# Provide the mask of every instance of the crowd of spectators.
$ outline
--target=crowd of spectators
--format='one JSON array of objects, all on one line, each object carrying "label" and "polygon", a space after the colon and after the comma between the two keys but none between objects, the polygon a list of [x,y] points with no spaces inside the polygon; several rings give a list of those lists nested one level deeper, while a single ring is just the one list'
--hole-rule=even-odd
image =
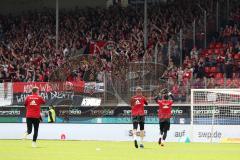
[{"label": "crowd of spectators", "polygon": [[[113,49],[101,51],[103,57],[117,53],[122,54],[130,61],[138,61],[143,59],[144,55],[147,60],[151,61],[152,57],[153,47],[157,44],[161,46],[166,43],[174,35],[179,32],[180,27],[187,30],[191,24],[193,19],[197,19],[202,12],[192,7],[191,1],[185,0],[185,5],[178,1],[163,7],[159,5],[149,6],[148,12],[149,22],[148,24],[149,30],[147,50],[144,53],[143,34],[143,28],[144,18],[143,6],[122,8],[118,6],[113,6],[107,9],[99,8],[75,9],[71,11],[64,10],[60,10],[59,29],[59,44],[57,50],[55,44],[55,10],[45,9],[39,12],[38,11],[26,12],[19,15],[1,15],[0,18],[0,62],[2,65],[0,78],[5,81],[22,81],[26,82],[37,81],[49,81],[52,74],[57,68],[67,61],[69,53],[76,52],[86,47],[85,53],[89,52],[89,45],[91,41],[113,41],[118,45]],[[199,5],[206,7],[204,1],[198,1]],[[107,63],[105,68],[111,68],[111,64]],[[125,71],[115,71],[121,74]],[[105,58],[108,62],[109,58]]]},{"label": "crowd of spectators", "polygon": [[[226,86],[229,87],[237,87],[238,83],[237,78],[240,78],[240,64],[238,60],[240,60],[239,25],[236,21],[239,21],[239,8],[235,9],[231,14],[231,23],[224,28],[219,32],[219,36],[216,42],[212,42],[208,48],[204,50],[196,46],[188,53],[184,53],[183,65],[179,67],[179,62],[180,56],[177,43],[174,39],[182,28],[185,37],[192,31],[192,23],[195,19],[198,26],[203,26],[203,10],[207,11],[209,20],[211,20],[215,11],[214,5],[216,1],[200,0],[179,0],[168,4],[148,5],[148,44],[144,47],[144,13],[143,6],[131,6],[123,8],[116,5],[105,9],[101,8],[88,8],[82,9],[76,8],[70,11],[64,10],[60,10],[59,27],[59,37],[58,48],[56,48],[55,23],[55,11],[50,9],[45,9],[41,11],[26,12],[19,15],[0,15],[0,81],[22,82],[63,80],[74,81],[80,80],[91,81],[103,81],[104,77],[104,73],[110,75],[112,81],[119,82],[117,85],[123,92],[128,86],[126,85],[129,78],[129,72],[139,72],[139,70],[134,71],[129,69],[129,62],[137,62],[141,61],[150,62],[157,62],[167,65],[167,69],[161,78],[165,79],[170,89],[176,96],[181,97],[186,96],[189,88],[210,88]],[[108,44],[98,50],[91,51],[91,45],[98,42],[104,42]],[[168,54],[170,50],[172,58],[168,59]],[[152,68],[148,68],[145,72],[149,72]],[[172,48],[167,48],[170,42]],[[222,80],[226,77],[227,81]]]},{"label": "crowd of spectators", "polygon": [[183,66],[178,67],[173,63],[171,62],[163,76],[163,77],[167,77],[168,83],[168,87],[173,93],[178,100],[182,101],[182,99],[187,99],[191,97],[187,96],[185,97],[182,95],[190,95],[190,88],[239,88],[240,68],[240,23],[239,15],[240,7],[238,6],[230,13],[230,21],[222,28],[220,30],[218,34],[206,49],[194,47],[189,53],[187,53],[183,61]]}]

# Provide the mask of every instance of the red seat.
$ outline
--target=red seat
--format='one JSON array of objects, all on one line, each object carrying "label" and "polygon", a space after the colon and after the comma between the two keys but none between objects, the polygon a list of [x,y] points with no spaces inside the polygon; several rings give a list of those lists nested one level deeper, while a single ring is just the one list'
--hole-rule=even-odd
[{"label": "red seat", "polygon": [[239,86],[240,82],[240,79],[238,78],[234,78],[233,80],[233,84],[236,84],[234,85]]},{"label": "red seat", "polygon": [[220,53],[220,49],[215,49],[215,54],[219,55]]},{"label": "red seat", "polygon": [[208,50],[203,50],[201,53],[202,57],[204,57],[208,56]]},{"label": "red seat", "polygon": [[229,88],[232,84],[232,80],[231,79],[227,79],[226,84]]},{"label": "red seat", "polygon": [[224,56],[225,55],[225,51],[224,50],[220,50],[220,55]]},{"label": "red seat", "polygon": [[223,48],[223,46],[221,42],[218,42],[215,46],[216,50],[217,49]]},{"label": "red seat", "polygon": [[226,48],[227,46],[226,42],[225,44],[224,42],[223,47]]},{"label": "red seat", "polygon": [[214,49],[215,48],[215,44],[213,43],[211,43],[209,47],[210,49]]},{"label": "red seat", "polygon": [[240,54],[235,54],[234,57],[235,60],[240,60]]},{"label": "red seat", "polygon": [[208,49],[207,52],[210,56],[213,52],[213,50],[212,49]]},{"label": "red seat", "polygon": [[223,73],[216,73],[215,76],[215,78],[224,78],[224,77]]},{"label": "red seat", "polygon": [[204,69],[206,73],[210,73],[210,67],[205,67]]},{"label": "red seat", "polygon": [[215,67],[211,67],[210,70],[211,73],[216,73],[217,72],[217,68]]},{"label": "red seat", "polygon": [[222,78],[217,78],[216,80],[216,84],[221,85],[221,86],[224,85],[224,79]]}]

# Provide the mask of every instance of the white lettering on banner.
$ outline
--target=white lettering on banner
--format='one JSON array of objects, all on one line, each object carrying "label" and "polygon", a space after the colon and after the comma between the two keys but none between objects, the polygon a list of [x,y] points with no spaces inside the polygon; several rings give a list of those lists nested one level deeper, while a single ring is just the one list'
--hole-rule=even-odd
[{"label": "white lettering on banner", "polygon": [[69,114],[72,115],[81,115],[81,110],[75,109],[71,109],[70,111],[69,109]]},{"label": "white lettering on banner", "polygon": [[201,138],[208,138],[206,139],[215,138],[220,139],[222,137],[222,133],[217,131],[213,133],[209,132],[198,132],[198,137]]},{"label": "white lettering on banner", "polygon": [[[183,110],[179,109],[173,109],[172,108],[171,113],[177,115],[175,114],[179,115],[182,115],[183,114]],[[159,112],[159,109],[156,111]]]},{"label": "white lettering on banner", "polygon": [[[60,85],[58,83],[54,83],[48,84],[50,83],[46,83],[44,84],[40,84],[39,86],[39,90],[42,91],[46,92],[55,91],[59,91],[60,89]],[[23,92],[26,93],[30,93],[32,92],[32,88],[38,86],[35,84],[27,84],[23,86]]]},{"label": "white lettering on banner", "polygon": [[179,115],[183,114],[183,110],[177,109],[173,110],[170,112],[173,114],[181,114]]},{"label": "white lettering on banner", "polygon": [[81,115],[82,111],[78,109],[70,109],[68,110],[61,110],[59,111],[60,115]]},{"label": "white lettering on banner", "polygon": [[[116,141],[132,141],[132,132],[128,132],[132,128],[132,124],[69,124],[71,123],[54,124],[42,123],[39,132],[39,139],[59,139],[59,136],[63,133],[68,136],[65,138],[68,140],[93,140]],[[191,138],[191,125],[178,125],[172,124],[168,135],[166,141],[169,142],[185,142],[185,138],[189,137],[191,142],[210,142],[210,138],[207,138],[209,130],[212,127],[205,125],[198,125],[194,126],[192,136]],[[25,123],[0,123],[0,139],[21,139],[25,127]],[[213,135],[216,137],[220,137],[221,132],[221,138],[213,138],[213,142],[220,142],[224,138],[239,138],[240,132],[240,125],[234,125],[226,126],[216,125]],[[159,124],[149,124],[145,126],[146,135],[144,141],[151,142],[156,142],[159,136]],[[200,135],[205,137],[198,137],[198,132],[205,132]],[[185,136],[183,136],[184,130],[185,132]],[[183,137],[176,137],[181,136]]]},{"label": "white lettering on banner", "polygon": [[233,114],[240,114],[240,110],[230,110],[230,113]]},{"label": "white lettering on banner", "polygon": [[23,88],[24,93],[31,93],[32,92],[32,88],[35,87],[35,85],[34,87],[31,83],[31,85],[24,85],[24,90]]},{"label": "white lettering on banner", "polygon": [[48,93],[46,92],[41,92],[40,95],[41,96],[46,100],[48,99]]},{"label": "white lettering on banner", "polygon": [[55,92],[50,92],[50,99],[56,99],[54,98],[59,99],[63,99],[64,98],[69,99],[73,99],[74,95],[74,93],[72,92],[66,92],[68,93],[64,92],[59,92],[53,91]]},{"label": "white lettering on banner", "polygon": [[[129,130],[129,134],[128,134],[131,138],[133,135],[133,130]],[[140,131],[137,131],[136,135],[139,136],[140,136]],[[144,136],[146,136],[146,131],[144,131]]]},{"label": "white lettering on banner", "polygon": [[16,96],[17,102],[18,103],[23,103],[24,102],[26,98],[29,94],[20,94],[22,95],[17,96],[19,95]]},{"label": "white lettering on banner", "polygon": [[114,114],[114,110],[110,109],[105,109],[103,110],[91,110],[91,115],[113,115]]},{"label": "white lettering on banner", "polygon": [[220,112],[220,110],[194,110],[193,113],[197,115],[201,115],[214,114],[212,113],[216,114],[219,114]]},{"label": "white lettering on banner", "polygon": [[[72,82],[68,82],[67,80],[67,82],[63,84],[63,90],[67,90],[70,91],[74,89],[74,86]],[[59,89],[60,89],[60,88],[59,87]]]},{"label": "white lettering on banner", "polygon": [[[74,92],[61,92],[53,91],[51,92],[41,92],[40,95],[41,96],[46,100],[59,99],[70,99],[72,100],[74,96]],[[17,103],[23,103],[28,95],[30,95],[30,93],[23,93],[19,95],[15,95],[16,97]]]},{"label": "white lettering on banner", "polygon": [[177,131],[175,132],[174,135],[176,137],[184,137],[186,133],[186,130],[182,130],[184,131],[179,131],[181,132]]},{"label": "white lettering on banner", "polygon": [[20,111],[15,111],[17,110],[13,111],[8,111],[10,110],[6,111],[0,111],[0,115],[20,115]]},{"label": "white lettering on banner", "polygon": [[[131,115],[131,110],[123,110],[123,115]],[[146,110],[144,110],[144,114],[147,115],[148,113],[148,111]]]}]

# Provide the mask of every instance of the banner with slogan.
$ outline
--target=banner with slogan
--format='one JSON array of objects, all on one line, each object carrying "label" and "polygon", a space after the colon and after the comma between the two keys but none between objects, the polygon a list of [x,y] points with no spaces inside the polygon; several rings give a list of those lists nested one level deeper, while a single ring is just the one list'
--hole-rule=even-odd
[{"label": "banner with slogan", "polygon": [[73,101],[74,97],[75,94],[82,93],[84,92],[84,88],[85,82],[81,81],[76,81],[78,82],[17,82],[13,83],[13,105],[23,105],[25,100],[28,95],[30,95],[33,87],[38,87],[40,92],[39,92],[41,96],[45,99],[47,104],[50,105],[54,103],[57,104],[65,100],[68,100]]},{"label": "banner with slogan", "polygon": [[85,82],[83,81],[79,81],[75,82],[14,82],[13,85],[13,93],[31,93],[33,87],[38,87],[40,92],[44,92],[61,91],[70,91],[80,92],[84,92],[84,86]]},{"label": "banner with slogan", "polygon": [[86,83],[83,81],[77,81],[71,82],[67,81],[69,82],[22,82],[4,83],[0,83],[0,94],[1,106],[5,106],[16,105],[20,106],[23,105],[25,100],[27,96],[31,94],[33,86],[34,87],[38,87],[40,92],[39,92],[42,97],[46,100],[47,105],[65,103],[65,105],[70,105],[81,104],[81,101],[83,96],[79,96],[85,93],[89,93],[91,92],[96,93],[103,92],[104,90],[104,83],[95,83],[97,82]]}]

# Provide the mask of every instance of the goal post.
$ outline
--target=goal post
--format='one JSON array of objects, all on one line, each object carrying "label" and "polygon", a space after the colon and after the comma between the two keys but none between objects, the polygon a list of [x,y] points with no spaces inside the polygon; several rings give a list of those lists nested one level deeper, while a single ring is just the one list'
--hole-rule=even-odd
[{"label": "goal post", "polygon": [[[193,142],[197,138],[202,136],[200,131],[196,132],[200,127],[204,128],[209,131],[208,142],[217,142],[216,138],[214,134],[218,127],[225,128],[229,125],[240,125],[240,89],[191,89],[191,134],[190,136]],[[221,133],[221,139],[226,138]],[[225,132],[223,133],[227,132],[227,128]]]}]

